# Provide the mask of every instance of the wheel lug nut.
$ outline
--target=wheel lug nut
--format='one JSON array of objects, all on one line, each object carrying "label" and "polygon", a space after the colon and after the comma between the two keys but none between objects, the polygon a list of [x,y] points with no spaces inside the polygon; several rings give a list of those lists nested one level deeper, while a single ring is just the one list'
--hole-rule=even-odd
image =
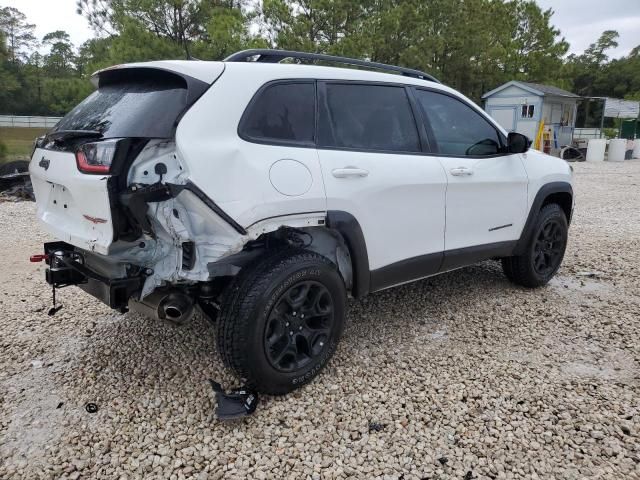
[{"label": "wheel lug nut", "polygon": [[287,322],[286,321],[285,326],[289,326],[290,324],[291,323]]},{"label": "wheel lug nut", "polygon": [[302,326],[299,326],[299,330],[302,330]]},{"label": "wheel lug nut", "polygon": [[324,342],[320,342],[319,344],[322,348],[324,346]]},{"label": "wheel lug nut", "polygon": [[301,318],[304,318],[306,316],[303,314],[301,314]]},{"label": "wheel lug nut", "polygon": [[296,316],[297,314],[298,313],[294,311],[293,314],[293,316]]},{"label": "wheel lug nut", "polygon": [[293,331],[290,331],[290,336],[291,336],[295,333]]}]

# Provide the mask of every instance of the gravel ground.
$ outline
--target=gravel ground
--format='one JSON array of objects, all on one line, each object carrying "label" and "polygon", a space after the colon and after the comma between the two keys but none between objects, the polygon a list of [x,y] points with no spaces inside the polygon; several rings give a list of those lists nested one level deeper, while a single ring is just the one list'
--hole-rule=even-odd
[{"label": "gravel ground", "polygon": [[[263,398],[255,415],[237,423],[222,423],[213,417],[214,399],[206,379],[214,378],[231,387],[235,382],[216,357],[213,326],[201,318],[182,328],[158,323],[135,314],[117,315],[74,287],[59,292],[64,308],[53,318],[46,316],[51,296],[43,281],[43,266],[28,264],[27,255],[38,252],[45,237],[33,220],[35,208],[31,203],[0,203],[0,243],[5,249],[0,279],[0,478],[295,478],[475,479],[480,478],[591,478],[640,479],[640,160],[621,163],[575,164],[578,204],[563,268],[548,287],[532,291],[511,286],[493,261],[350,302],[347,327],[339,350],[324,373],[309,386],[285,397]],[[84,408],[91,401],[100,409],[91,415]]]}]

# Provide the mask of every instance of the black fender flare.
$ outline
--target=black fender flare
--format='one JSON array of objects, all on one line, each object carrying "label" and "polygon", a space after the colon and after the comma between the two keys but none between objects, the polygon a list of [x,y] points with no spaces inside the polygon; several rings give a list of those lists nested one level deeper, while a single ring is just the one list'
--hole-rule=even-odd
[{"label": "black fender flare", "polygon": [[355,298],[360,298],[366,295],[370,292],[370,273],[367,248],[364,236],[360,225],[356,218],[350,213],[342,211],[331,210],[327,212],[326,219],[327,227],[338,231],[343,237],[350,253],[352,264],[353,277],[352,296]]},{"label": "black fender flare", "polygon": [[[525,251],[528,243],[532,234],[537,216],[545,201],[550,195],[558,193],[568,193],[571,197],[573,203],[573,190],[570,183],[562,181],[558,181],[545,184],[539,189],[535,197],[529,210],[528,216],[520,237],[513,251],[513,255],[522,255]],[[566,220],[570,223],[571,216]]]}]

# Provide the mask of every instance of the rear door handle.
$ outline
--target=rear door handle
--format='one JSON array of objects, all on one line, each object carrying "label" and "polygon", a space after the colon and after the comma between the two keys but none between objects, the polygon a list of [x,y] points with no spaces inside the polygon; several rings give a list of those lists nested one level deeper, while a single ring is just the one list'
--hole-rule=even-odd
[{"label": "rear door handle", "polygon": [[458,167],[450,170],[451,175],[456,176],[469,176],[473,174],[473,170],[471,168],[465,167]]},{"label": "rear door handle", "polygon": [[355,167],[343,167],[345,168],[340,168],[332,170],[333,176],[337,178],[358,177],[364,177],[368,176],[369,171]]}]

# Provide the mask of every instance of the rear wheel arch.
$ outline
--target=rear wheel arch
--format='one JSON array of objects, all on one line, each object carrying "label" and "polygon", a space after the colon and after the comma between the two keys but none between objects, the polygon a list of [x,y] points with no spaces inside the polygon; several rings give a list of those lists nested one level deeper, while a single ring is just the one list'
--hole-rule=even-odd
[{"label": "rear wheel arch", "polygon": [[370,292],[370,272],[369,261],[366,243],[361,227],[357,219],[351,214],[344,211],[331,210],[327,212],[327,227],[340,233],[349,251],[353,278],[352,280],[351,293],[354,298],[360,298],[366,295]]},{"label": "rear wheel arch", "polygon": [[295,222],[282,218],[280,222],[273,222],[266,231],[258,236],[255,242],[248,243],[242,251],[226,259],[225,263],[231,262],[243,269],[248,260],[257,256],[269,255],[269,251],[289,245],[293,245],[321,255],[327,258],[336,265],[348,290],[354,298],[360,298],[370,292],[370,278],[369,261],[365,239],[359,223],[353,215],[346,211],[327,211],[323,219],[318,219],[317,214],[309,226],[300,226],[298,217]]}]

